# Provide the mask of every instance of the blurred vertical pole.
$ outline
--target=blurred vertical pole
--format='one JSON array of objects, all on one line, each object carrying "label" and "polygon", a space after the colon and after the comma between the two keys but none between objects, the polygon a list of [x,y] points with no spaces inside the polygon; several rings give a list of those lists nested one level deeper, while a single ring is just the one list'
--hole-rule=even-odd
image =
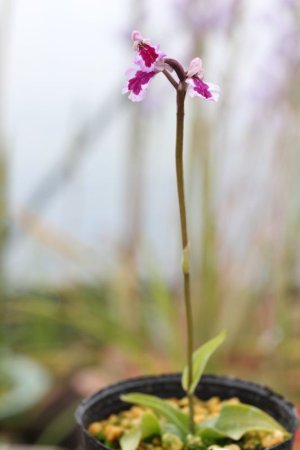
[{"label": "blurred vertical pole", "polygon": [[[133,262],[135,266],[140,235],[141,225],[141,214],[143,174],[143,153],[144,141],[143,118],[140,108],[136,108],[133,104],[131,115],[131,120],[130,133],[128,147],[128,158],[126,164],[126,184],[125,199],[127,218],[127,229],[125,230],[124,243],[125,253]],[[134,24],[140,27],[141,23],[144,19],[144,0],[132,0],[132,11],[135,11],[135,16],[133,20]]]},{"label": "blurred vertical pole", "polygon": [[141,230],[143,187],[143,164],[144,152],[143,116],[140,109],[133,106],[130,117],[129,141],[126,156],[124,191],[124,202],[126,219],[124,233],[122,240],[121,251],[121,273],[119,298],[120,298],[122,314],[120,314],[122,320],[132,332],[143,331],[138,329],[142,323],[139,316],[141,309],[140,300],[137,292],[138,288],[138,252],[140,240]]},{"label": "blurred vertical pole", "polygon": [[[128,148],[126,153],[124,185],[124,207],[125,225],[121,248],[121,267],[119,292],[120,303],[122,322],[133,332],[137,332],[141,335],[143,334],[140,328],[142,321],[140,317],[141,311],[141,306],[139,297],[137,293],[138,288],[137,283],[138,274],[137,265],[138,251],[140,240],[142,213],[141,209],[142,205],[143,191],[143,165],[145,138],[143,127],[143,115],[140,109],[132,105],[132,109],[130,118]],[[145,4],[144,0],[132,0],[129,11],[133,11],[134,16],[129,21],[133,24],[132,28],[141,27],[144,17],[144,8]]]},{"label": "blurred vertical pole", "polygon": [[[214,124],[201,111],[200,106],[195,103],[193,107],[193,114],[191,136],[191,145],[189,154],[190,160],[190,174],[196,173],[189,178],[196,180],[196,195],[199,200],[199,191],[201,195],[200,220],[198,241],[200,246],[198,266],[195,271],[194,281],[195,291],[195,303],[194,308],[196,316],[199,320],[199,324],[196,328],[196,344],[208,339],[215,333],[214,327],[220,327],[222,305],[220,301],[220,277],[218,259],[218,239],[216,223],[216,214],[214,200],[214,190],[215,186],[212,147],[211,143]],[[222,1],[216,2],[206,15],[206,0],[186,0],[186,8],[192,8],[194,18],[198,11],[194,7],[202,4],[203,8],[199,8],[199,22],[196,26],[197,21],[190,24],[191,35],[194,46],[192,55],[201,57],[204,53],[206,35],[213,32],[222,26],[222,15],[230,21],[230,29],[238,18],[238,13],[242,7],[242,0],[230,3],[225,7]],[[223,32],[225,38],[229,28],[228,23]],[[212,320],[207,320],[208,316]]]},{"label": "blurred vertical pole", "polygon": [[[3,309],[3,319],[5,320],[5,307],[7,295],[6,289],[5,266],[5,259],[7,239],[7,157],[7,151],[6,136],[4,122],[5,96],[5,81],[6,55],[9,27],[10,24],[11,0],[5,0],[0,5],[0,305]],[[3,342],[5,337],[5,322],[3,323],[1,337]]]},{"label": "blurred vertical pole", "polygon": [[[200,218],[200,258],[194,284],[195,286],[195,303],[194,308],[196,317],[199,319],[199,326],[196,327],[196,334],[195,339],[198,344],[210,338],[214,332],[212,328],[212,324],[217,324],[219,316],[218,291],[218,276],[216,246],[216,234],[215,219],[213,203],[213,186],[211,157],[210,134],[210,124],[201,111],[198,104],[194,104],[193,109],[191,137],[191,145],[189,154],[190,160],[190,172],[197,171],[193,176],[191,172],[191,179],[195,179],[200,185],[196,193],[198,199],[201,191],[202,199],[201,197],[202,204],[200,210],[201,217]],[[198,31],[194,29],[193,35],[194,49],[193,54],[198,56],[203,54],[203,36],[200,36]],[[206,320],[207,317],[213,318],[213,320]]]},{"label": "blurred vertical pole", "polygon": [[276,105],[276,111],[280,113],[280,121],[282,126],[274,142],[274,168],[272,172],[273,193],[272,212],[272,223],[277,232],[272,243],[272,254],[273,258],[272,271],[272,288],[274,293],[270,306],[274,319],[270,326],[271,344],[268,349],[269,353],[269,370],[276,378],[277,385],[282,385],[282,380],[288,380],[288,384],[284,388],[289,390],[291,394],[299,388],[299,378],[300,356],[299,351],[300,333],[299,320],[300,316],[299,275],[299,243],[300,229],[299,174],[300,169],[299,148],[300,133],[299,128],[300,115],[299,96],[300,66],[300,53],[294,49],[299,49],[300,29],[300,3],[296,2],[282,2],[279,6],[283,9],[275,12],[276,16],[289,17],[288,28],[276,29],[277,37],[277,52],[281,57],[280,63],[287,71],[283,89],[277,90],[277,95],[271,106]]},{"label": "blurred vertical pole", "polygon": [[[199,318],[199,327],[197,327],[198,338],[201,342],[207,340],[214,332],[212,329],[212,323],[217,323],[219,318],[218,297],[218,276],[217,265],[216,242],[216,232],[213,202],[213,187],[211,163],[211,152],[209,136],[210,132],[209,125],[204,119],[200,112],[195,110],[192,126],[193,127],[192,134],[193,147],[191,153],[194,153],[193,160],[196,160],[194,167],[198,167],[201,185],[202,201],[200,224],[200,259],[198,269],[198,274],[196,280],[197,296],[196,313]],[[213,322],[203,319],[208,317],[213,318]],[[196,150],[198,154],[195,156]]]},{"label": "blurred vertical pole", "polygon": [[141,211],[143,192],[143,161],[144,139],[145,135],[143,129],[143,115],[140,110],[133,105],[133,108],[131,112],[131,128],[129,134],[128,156],[126,164],[126,177],[125,192],[127,212],[127,228],[125,229],[124,244],[124,251],[127,259],[132,262],[133,266],[132,268],[133,272],[136,272],[137,266],[137,259],[141,230],[142,209]]},{"label": "blurred vertical pole", "polygon": [[[299,202],[298,193],[299,187],[297,183],[298,178],[299,161],[297,166],[297,161],[299,153],[299,147],[297,143],[299,139],[298,125],[299,121],[299,103],[295,89],[299,83],[300,54],[294,50],[298,47],[300,35],[300,7],[298,2],[282,2],[278,4],[276,13],[270,4],[266,13],[270,15],[273,28],[269,27],[274,44],[272,53],[264,59],[281,58],[276,64],[285,68],[285,75],[272,91],[272,97],[265,106],[269,119],[281,124],[279,128],[275,126],[273,131],[272,166],[270,177],[272,197],[270,203],[270,227],[272,231],[272,240],[270,240],[270,271],[272,275],[272,283],[268,285],[269,296],[266,302],[267,313],[264,318],[263,329],[268,331],[269,341],[267,348],[270,366],[274,364],[274,354],[277,355],[278,364],[282,364],[281,353],[273,350],[284,340],[288,341],[292,336],[291,324],[298,290],[297,278],[297,252],[299,237],[299,223],[295,222]],[[278,16],[288,18],[284,27],[276,27]],[[272,109],[276,103],[276,109],[270,114],[267,108]]]}]

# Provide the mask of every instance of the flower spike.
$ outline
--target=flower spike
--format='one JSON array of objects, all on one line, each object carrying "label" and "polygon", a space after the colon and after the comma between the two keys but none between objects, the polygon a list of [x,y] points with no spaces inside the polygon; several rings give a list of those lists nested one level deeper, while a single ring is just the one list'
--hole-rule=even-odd
[{"label": "flower spike", "polygon": [[[177,91],[180,85],[186,90],[191,97],[200,97],[210,101],[218,101],[220,93],[219,87],[213,83],[208,83],[203,80],[204,76],[202,61],[199,57],[194,58],[191,62],[187,73],[183,68],[179,62],[174,59],[168,57],[160,49],[159,45],[154,45],[138,31],[134,30],[131,36],[133,43],[133,49],[137,53],[134,61],[135,67],[128,71],[126,84],[121,93],[129,93],[128,98],[134,102],[138,102],[144,99],[148,86],[153,77],[162,71],[166,77]],[[173,69],[177,76],[180,82],[176,81],[171,74]]]}]

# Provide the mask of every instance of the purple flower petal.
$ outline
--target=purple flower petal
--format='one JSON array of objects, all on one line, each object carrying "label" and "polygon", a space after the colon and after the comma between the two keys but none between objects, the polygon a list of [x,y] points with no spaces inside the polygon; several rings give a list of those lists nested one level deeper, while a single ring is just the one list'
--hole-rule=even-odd
[{"label": "purple flower petal", "polygon": [[189,83],[188,92],[191,97],[193,97],[198,96],[210,101],[218,101],[220,93],[220,91],[219,86],[216,85],[211,83],[207,83],[200,79],[200,78],[193,77],[187,80],[188,85]]},{"label": "purple flower petal", "polygon": [[203,74],[203,66],[202,61],[198,56],[191,61],[187,74],[187,77],[190,78],[196,75],[201,78],[202,78]]},{"label": "purple flower petal", "polygon": [[138,47],[138,51],[145,64],[146,67],[149,68],[153,66],[153,65],[157,60],[159,56],[159,55],[158,51],[157,53],[155,48],[148,44],[143,42],[141,42]]},{"label": "purple flower petal", "polygon": [[138,64],[143,71],[152,71],[155,67],[156,63],[161,62],[166,55],[160,51],[158,45],[152,45],[149,39],[144,39],[139,31],[135,30],[132,33],[132,38],[134,42],[134,49],[138,53],[136,58],[135,63]]},{"label": "purple flower petal", "polygon": [[130,71],[128,72],[129,78],[122,92],[123,93],[129,93],[129,99],[135,102],[141,101],[144,99],[146,91],[150,81],[157,73],[153,71],[147,72],[140,70],[135,71],[137,72]]}]

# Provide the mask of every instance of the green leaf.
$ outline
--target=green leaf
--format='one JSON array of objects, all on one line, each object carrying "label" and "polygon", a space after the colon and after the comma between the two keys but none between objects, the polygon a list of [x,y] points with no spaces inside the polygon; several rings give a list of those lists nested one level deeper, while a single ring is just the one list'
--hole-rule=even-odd
[{"label": "green leaf", "polygon": [[139,428],[134,428],[124,433],[120,440],[120,445],[122,450],[136,450],[142,438],[142,430]]},{"label": "green leaf", "polygon": [[222,409],[214,427],[218,431],[235,440],[239,439],[246,433],[250,431],[264,431],[271,432],[277,430],[281,430],[287,439],[290,435],[276,420],[260,409],[253,406],[241,403],[236,405],[225,405]]},{"label": "green leaf", "polygon": [[142,438],[145,439],[152,436],[156,435],[160,435],[161,431],[160,426],[160,424],[157,418],[153,413],[149,412],[145,412],[142,417],[141,425],[142,431]]},{"label": "green leaf", "polygon": [[175,424],[168,422],[162,422],[160,425],[161,431],[161,435],[167,434],[171,434],[176,436],[180,438],[181,440],[185,440],[186,435],[181,431],[178,428]]},{"label": "green leaf", "polygon": [[178,429],[184,436],[188,434],[189,427],[188,424],[188,416],[165,401],[164,400],[152,395],[139,393],[129,393],[121,396],[121,400],[127,402],[151,408],[157,413],[162,415],[169,421],[175,425]]},{"label": "green leaf", "polygon": [[199,382],[208,361],[210,357],[213,353],[220,345],[224,340],[226,336],[226,332],[224,329],[219,335],[207,342],[199,348],[193,353],[193,367],[192,382],[191,386],[188,386],[188,367],[186,366],[183,371],[182,378],[182,386],[185,391],[191,394],[194,392],[196,387]]},{"label": "green leaf", "polygon": [[120,440],[120,445],[122,450],[136,450],[141,440],[156,435],[160,435],[160,426],[159,422],[157,418],[153,413],[149,412],[145,412],[141,419],[141,424],[137,427],[130,430],[123,435]]},{"label": "green leaf", "polygon": [[221,440],[227,439],[227,435],[213,427],[206,427],[202,429],[200,429],[197,433],[197,435],[201,437],[202,440],[205,445],[211,445],[216,443]]}]

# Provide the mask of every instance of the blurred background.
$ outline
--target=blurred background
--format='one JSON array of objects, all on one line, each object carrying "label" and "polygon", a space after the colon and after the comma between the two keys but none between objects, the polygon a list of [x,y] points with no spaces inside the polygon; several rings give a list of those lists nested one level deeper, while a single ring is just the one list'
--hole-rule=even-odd
[{"label": "blurred background", "polygon": [[78,448],[73,412],[81,398],[110,383],[130,376],[180,370],[184,364],[185,334],[180,265],[180,235],[174,160],[175,94],[164,77],[156,77],[143,104],[133,104],[121,95],[125,72],[133,60],[130,32],[135,28],[187,67],[193,56],[203,57],[206,80],[220,85],[222,92],[219,104],[209,104],[197,99],[187,99],[185,154],[186,190],[192,259],[192,275],[196,342],[197,346],[225,327],[228,331],[227,343],[209,365],[209,372],[234,375],[270,385],[296,403],[300,402],[300,88],[300,3],[293,0],[115,0],[0,0],[0,445],[18,444]]}]

